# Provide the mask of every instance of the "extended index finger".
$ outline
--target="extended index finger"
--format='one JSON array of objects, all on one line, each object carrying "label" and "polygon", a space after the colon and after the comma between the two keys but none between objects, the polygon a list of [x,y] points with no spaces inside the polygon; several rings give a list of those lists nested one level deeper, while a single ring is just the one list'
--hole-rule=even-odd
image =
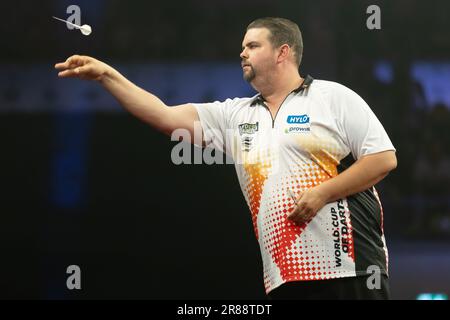
[{"label": "extended index finger", "polygon": [[69,65],[67,62],[62,62],[64,63],[59,63],[55,64],[55,69],[59,70],[66,69],[70,66]]},{"label": "extended index finger", "polygon": [[78,55],[75,55],[70,57],[64,62],[55,64],[55,69],[60,70],[67,69],[71,67],[72,66],[79,66],[84,64],[84,59],[83,57]]}]

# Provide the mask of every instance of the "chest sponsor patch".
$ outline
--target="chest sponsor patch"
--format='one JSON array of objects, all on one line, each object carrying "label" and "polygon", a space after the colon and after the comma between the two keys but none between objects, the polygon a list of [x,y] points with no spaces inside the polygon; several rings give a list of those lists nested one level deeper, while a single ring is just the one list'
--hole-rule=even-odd
[{"label": "chest sponsor patch", "polygon": [[259,122],[257,122],[253,124],[251,123],[245,123],[241,124],[238,126],[239,130],[239,133],[241,136],[245,134],[255,134],[259,129]]},{"label": "chest sponsor patch", "polygon": [[287,118],[287,123],[290,124],[308,124],[310,121],[309,115],[305,114],[303,115],[289,115]]},{"label": "chest sponsor patch", "polygon": [[310,128],[310,119],[308,115],[306,114],[302,114],[304,115],[289,115],[287,118],[287,123],[291,125],[287,127],[283,130],[286,134],[293,133],[309,133],[311,129]]}]

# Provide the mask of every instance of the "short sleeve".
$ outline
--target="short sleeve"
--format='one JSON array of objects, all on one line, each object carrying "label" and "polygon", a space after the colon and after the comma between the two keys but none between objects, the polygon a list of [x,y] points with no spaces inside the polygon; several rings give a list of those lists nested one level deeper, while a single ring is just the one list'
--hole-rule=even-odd
[{"label": "short sleeve", "polygon": [[199,116],[200,122],[203,132],[204,142],[207,147],[212,147],[226,154],[225,147],[227,145],[226,136],[229,121],[228,116],[230,106],[234,100],[228,99],[224,102],[202,103],[193,103],[193,104],[197,111]]},{"label": "short sleeve", "polygon": [[350,149],[356,160],[365,155],[391,150],[396,151],[386,131],[381,123],[369,106],[358,94],[346,87],[340,85],[334,93],[333,102],[338,109],[337,112],[339,126],[345,142]]}]

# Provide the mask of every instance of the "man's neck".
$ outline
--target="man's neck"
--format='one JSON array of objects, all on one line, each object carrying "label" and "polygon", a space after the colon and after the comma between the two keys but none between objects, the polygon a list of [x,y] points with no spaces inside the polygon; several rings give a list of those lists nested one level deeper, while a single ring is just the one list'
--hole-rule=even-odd
[{"label": "man's neck", "polygon": [[269,105],[276,105],[280,104],[280,101],[284,100],[289,93],[301,86],[304,80],[298,73],[291,76],[275,77],[263,85],[260,86],[259,91],[262,96]]}]

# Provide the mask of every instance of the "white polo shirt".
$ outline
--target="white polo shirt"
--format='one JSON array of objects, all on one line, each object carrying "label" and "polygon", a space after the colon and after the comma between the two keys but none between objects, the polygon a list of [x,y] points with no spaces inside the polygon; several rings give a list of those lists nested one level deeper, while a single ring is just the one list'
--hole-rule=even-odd
[{"label": "white polo shirt", "polygon": [[367,268],[371,265],[379,266],[380,270],[387,274],[387,249],[384,241],[382,208],[374,188],[325,205],[311,221],[298,226],[286,217],[294,208],[294,201],[290,194],[297,196],[302,192],[336,176],[362,156],[388,150],[395,150],[384,128],[364,100],[351,90],[335,82],[315,80],[308,76],[302,86],[289,94],[273,118],[262,97],[228,99],[223,102],[195,104],[204,133],[205,142],[226,153],[233,158],[242,191],[250,209],[255,233],[260,245],[264,270],[264,282],[267,293],[286,282],[294,281],[317,280],[367,275]]}]

